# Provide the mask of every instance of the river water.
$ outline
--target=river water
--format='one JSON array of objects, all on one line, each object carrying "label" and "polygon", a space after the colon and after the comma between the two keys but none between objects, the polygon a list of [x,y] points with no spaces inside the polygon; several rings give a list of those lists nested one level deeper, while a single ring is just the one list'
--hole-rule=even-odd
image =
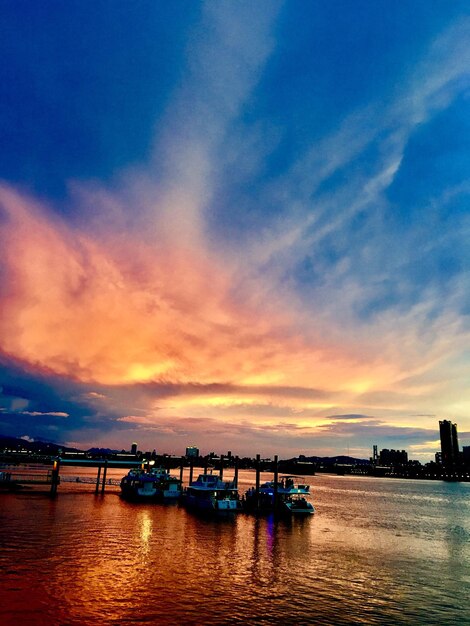
[{"label": "river water", "polygon": [[[0,626],[94,626],[142,624],[171,625],[261,624],[294,625],[353,625],[357,624],[449,626],[470,624],[470,483],[400,480],[362,477],[318,475],[309,478],[316,514],[310,518],[285,520],[239,514],[229,519],[204,519],[176,505],[132,504],[120,500],[118,487],[106,487],[105,495],[94,495],[93,486],[62,482],[56,499],[33,491],[14,494],[0,493]],[[253,472],[240,472],[240,492],[254,484]],[[108,476],[122,476],[124,471],[113,470]]]}]

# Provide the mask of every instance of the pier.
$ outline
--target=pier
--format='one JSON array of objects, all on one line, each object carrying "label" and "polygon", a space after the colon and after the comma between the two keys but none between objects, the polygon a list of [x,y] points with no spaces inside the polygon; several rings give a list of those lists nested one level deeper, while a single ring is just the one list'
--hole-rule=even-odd
[{"label": "pier", "polygon": [[[37,461],[33,464],[11,463],[0,472],[0,490],[14,491],[42,486],[48,491],[51,497],[56,497],[61,483],[73,483],[94,486],[94,493],[104,495],[107,486],[121,487],[122,477],[112,476],[108,478],[108,471],[118,469],[139,469],[145,473],[151,472],[152,467],[179,470],[179,483],[183,486],[185,469],[187,470],[188,485],[193,484],[195,470],[216,475],[223,481],[225,468],[233,468],[233,477],[227,484],[232,489],[238,489],[239,466],[240,462],[238,457],[227,457],[220,455],[211,466],[206,462],[202,468],[196,460],[183,457],[165,457],[157,459],[111,459],[107,458],[89,459],[82,457],[43,459],[42,464]],[[273,459],[262,459],[257,453],[254,465],[249,469],[254,469],[254,487],[249,488],[246,492],[237,496],[239,507],[252,514],[279,513],[286,508],[286,494],[285,483],[290,476],[279,479],[279,462],[277,454]],[[88,468],[96,470],[96,475],[80,476],[61,471],[65,467]],[[265,472],[272,473],[273,478],[261,486],[261,474]]]},{"label": "pier", "polygon": [[[107,468],[122,469],[130,469],[144,466],[141,461],[99,459],[95,460],[90,459],[63,458],[59,457],[52,460],[35,461],[33,471],[30,464],[17,464],[13,467],[0,472],[0,488],[13,491],[26,486],[50,486],[50,496],[56,496],[60,482],[76,482],[95,485],[95,493],[104,493],[106,485],[119,486],[120,481],[113,479],[107,479]],[[88,477],[79,477],[79,480],[70,476],[60,477],[60,468],[67,467],[82,467],[97,468],[96,478]],[[22,465],[23,469],[15,470]],[[38,469],[42,465],[45,469]]]}]

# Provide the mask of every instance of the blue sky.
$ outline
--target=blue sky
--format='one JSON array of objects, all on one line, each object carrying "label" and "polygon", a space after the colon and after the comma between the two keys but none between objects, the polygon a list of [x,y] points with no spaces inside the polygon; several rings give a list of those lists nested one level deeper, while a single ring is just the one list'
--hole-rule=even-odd
[{"label": "blue sky", "polygon": [[242,454],[351,454],[368,457],[372,446],[408,449],[411,457],[427,461],[438,449],[438,419],[457,421],[462,444],[470,445],[469,340],[469,41],[470,20],[465,2],[324,1],[307,3],[98,1],[0,0],[0,44],[0,187],[2,284],[0,433],[33,438],[42,437],[72,445],[128,447],[133,439],[150,449],[178,453],[191,443],[217,449]]}]

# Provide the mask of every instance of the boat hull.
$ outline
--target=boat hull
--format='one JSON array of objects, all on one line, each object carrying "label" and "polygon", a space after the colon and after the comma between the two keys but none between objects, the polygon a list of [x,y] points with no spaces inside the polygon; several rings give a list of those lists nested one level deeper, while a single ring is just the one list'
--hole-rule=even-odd
[{"label": "boat hull", "polygon": [[198,497],[190,494],[185,497],[185,503],[188,508],[196,509],[201,511],[217,513],[232,512],[237,512],[241,510],[241,503],[237,500],[226,499],[214,500],[210,498]]}]

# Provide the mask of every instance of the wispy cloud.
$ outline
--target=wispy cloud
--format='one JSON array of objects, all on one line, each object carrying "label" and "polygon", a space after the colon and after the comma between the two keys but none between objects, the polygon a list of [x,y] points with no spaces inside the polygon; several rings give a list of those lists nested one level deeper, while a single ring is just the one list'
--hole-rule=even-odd
[{"label": "wispy cloud", "polygon": [[[37,411],[22,411],[17,413],[19,416],[23,415],[27,416],[40,417],[48,416],[53,417],[57,417],[66,418],[70,415],[64,412],[48,411],[43,412]],[[0,411],[2,410],[1,408]]]},{"label": "wispy cloud", "polygon": [[[77,418],[69,408],[32,406],[18,394],[7,410],[30,417],[68,417],[76,428],[89,418],[91,428],[133,428],[182,437],[208,432],[240,443],[254,437],[258,444],[313,445],[330,437],[377,438],[426,444],[437,417],[450,411],[455,418],[465,418],[470,408],[470,396],[462,374],[470,328],[465,312],[469,264],[463,263],[445,286],[433,277],[416,274],[435,252],[451,247],[461,260],[467,259],[469,223],[430,236],[424,225],[410,230],[397,219],[390,190],[408,166],[407,150],[416,133],[463,94],[467,84],[469,21],[463,21],[436,37],[418,64],[378,98],[358,105],[299,154],[293,154],[276,176],[259,177],[255,190],[247,182],[264,169],[283,138],[283,127],[246,114],[276,49],[275,31],[281,4],[204,3],[200,23],[194,27],[186,51],[187,64],[155,134],[150,162],[121,172],[107,187],[97,181],[70,181],[70,215],[63,219],[55,209],[6,183],[0,186],[3,259],[1,349],[7,360],[14,359],[51,380],[74,381],[66,396],[81,409]],[[246,214],[260,215],[241,233],[227,235],[217,218],[237,211],[239,199],[245,203]],[[431,199],[434,212],[469,191],[462,183]],[[223,195],[233,177],[240,188],[237,198]]]}]

